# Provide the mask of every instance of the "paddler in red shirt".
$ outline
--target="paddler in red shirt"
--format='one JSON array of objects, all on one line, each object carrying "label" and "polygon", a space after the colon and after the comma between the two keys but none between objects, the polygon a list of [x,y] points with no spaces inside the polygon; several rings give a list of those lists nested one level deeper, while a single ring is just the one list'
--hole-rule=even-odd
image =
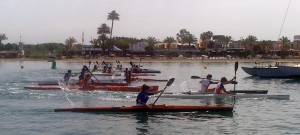
[{"label": "paddler in red shirt", "polygon": [[82,89],[85,90],[89,89],[93,84],[95,82],[90,78],[92,77],[91,74],[87,74],[83,80],[82,81]]},{"label": "paddler in red shirt", "polygon": [[234,94],[230,92],[228,90],[227,92],[224,86],[225,85],[229,83],[233,82],[233,80],[237,77],[233,76],[235,77],[229,81],[228,81],[226,77],[222,77],[220,81],[217,85],[217,88],[215,90],[215,94],[224,94],[222,93],[230,94]]}]

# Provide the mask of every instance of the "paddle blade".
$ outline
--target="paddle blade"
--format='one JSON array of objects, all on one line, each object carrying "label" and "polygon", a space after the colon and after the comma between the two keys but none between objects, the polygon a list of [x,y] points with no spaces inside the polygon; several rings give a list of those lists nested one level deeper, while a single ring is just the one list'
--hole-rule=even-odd
[{"label": "paddle blade", "polygon": [[175,78],[171,78],[171,80],[170,78],[166,85],[167,86],[173,85],[171,84],[174,82]]},{"label": "paddle blade", "polygon": [[201,77],[197,76],[191,76],[191,79],[201,79]]},{"label": "paddle blade", "polygon": [[235,64],[235,73],[237,71],[238,67],[238,61],[236,61]]}]

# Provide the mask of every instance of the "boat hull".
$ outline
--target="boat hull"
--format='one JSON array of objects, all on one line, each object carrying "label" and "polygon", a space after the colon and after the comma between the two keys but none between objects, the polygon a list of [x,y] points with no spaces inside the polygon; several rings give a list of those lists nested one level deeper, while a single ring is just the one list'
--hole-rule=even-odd
[{"label": "boat hull", "polygon": [[284,73],[288,75],[288,76],[295,77],[300,77],[300,67],[288,66],[278,66],[279,70]]},{"label": "boat hull", "polygon": [[133,73],[160,73],[162,72],[158,70],[148,69],[138,69],[137,71],[133,71]]},{"label": "boat hull", "polygon": [[[234,93],[238,93],[251,94],[267,94],[268,92],[268,90],[230,90],[230,92]],[[181,94],[186,94],[195,95],[202,94],[197,91],[188,91],[190,92],[185,92]],[[205,94],[213,94],[214,92],[215,91],[211,91],[204,93]],[[173,94],[171,93],[170,93],[168,94]]]},{"label": "boat hull", "polygon": [[231,112],[233,111],[233,107],[231,106],[187,106],[169,105],[153,105],[151,109],[145,106],[132,106],[112,107],[97,107],[77,108],[66,108],[56,109],[53,111],[58,112],[115,112],[113,113],[118,112],[197,112],[195,111],[204,112]]},{"label": "boat hull", "polygon": [[254,76],[256,76],[264,78],[285,78],[290,76],[284,73],[280,70],[279,69],[278,67],[255,67],[251,68],[247,67],[240,67],[248,74]]},{"label": "boat hull", "polygon": [[[141,86],[91,86],[87,88],[83,89],[79,86],[77,85],[67,86],[65,87],[57,85],[39,85],[37,86],[27,86],[23,87],[26,89],[35,90],[65,90],[63,89],[69,90],[73,90],[90,91],[107,91],[124,92],[140,92],[141,90]],[[150,92],[154,92],[158,91],[158,86],[150,86]]]},{"label": "boat hull", "polygon": [[184,94],[172,95],[164,94],[166,95],[161,95],[161,98],[172,98],[189,99],[201,99],[218,98],[250,98],[261,98],[274,99],[285,100],[289,100],[290,95],[276,95],[258,94],[237,94],[233,95],[225,94],[206,94],[190,95]]}]

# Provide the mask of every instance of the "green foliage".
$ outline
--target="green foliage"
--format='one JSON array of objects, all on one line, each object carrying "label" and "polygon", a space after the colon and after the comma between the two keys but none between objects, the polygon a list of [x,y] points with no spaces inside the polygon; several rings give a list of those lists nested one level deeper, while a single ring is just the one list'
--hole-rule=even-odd
[{"label": "green foliage", "polygon": [[44,44],[30,45],[24,45],[24,49],[26,57],[48,57],[49,52],[50,53],[54,53],[58,56],[66,55],[67,48],[64,44],[60,43],[42,43]]}]

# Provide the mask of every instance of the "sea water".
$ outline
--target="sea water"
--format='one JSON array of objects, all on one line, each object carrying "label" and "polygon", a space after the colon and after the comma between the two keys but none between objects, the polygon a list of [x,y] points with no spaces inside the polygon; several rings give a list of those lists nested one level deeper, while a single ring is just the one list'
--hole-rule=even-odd
[{"label": "sea water", "polygon": [[[135,104],[136,93],[109,92],[97,91],[89,92],[62,90],[56,91],[28,90],[24,89],[24,86],[33,85],[37,85],[37,82],[53,80],[59,80],[63,77],[63,73],[70,69],[78,72],[85,63],[75,63],[57,62],[57,69],[51,69],[51,62],[35,61],[14,62],[0,61],[0,118],[0,135],[56,135],[60,134],[67,135],[108,134],[124,135],[143,134],[250,134],[300,134],[300,101],[299,94],[300,80],[294,79],[263,79],[249,76],[240,67],[237,71],[237,79],[238,83],[235,87],[240,90],[269,90],[268,94],[286,94],[291,95],[289,100],[259,99],[242,99],[223,101],[227,104],[234,105],[234,110],[231,114],[195,113],[129,113],[124,114],[106,113],[86,113],[54,112],[54,108],[73,107],[114,106],[129,106]],[[143,63],[143,68],[161,70],[162,73],[149,78],[165,79],[174,78],[176,79],[172,86],[168,87],[165,92],[171,92],[178,93],[200,89],[199,79],[191,79],[191,76],[197,76],[204,77],[208,74],[212,74],[214,79],[219,79],[224,76],[230,79],[234,77],[234,62],[204,63],[200,61],[191,63],[187,62],[181,63]],[[215,104],[214,101],[207,101],[200,99],[168,99],[160,98],[156,104],[179,105],[198,105]],[[135,82],[131,85],[140,85],[145,83],[149,85],[159,85],[162,90],[167,82]],[[253,64],[240,62],[239,66],[250,66]],[[229,84],[224,86],[229,90],[234,88],[234,85]],[[149,103],[153,102],[157,97],[150,97]],[[130,63],[123,63],[123,67],[129,67]],[[72,79],[79,79],[76,76]]]}]

